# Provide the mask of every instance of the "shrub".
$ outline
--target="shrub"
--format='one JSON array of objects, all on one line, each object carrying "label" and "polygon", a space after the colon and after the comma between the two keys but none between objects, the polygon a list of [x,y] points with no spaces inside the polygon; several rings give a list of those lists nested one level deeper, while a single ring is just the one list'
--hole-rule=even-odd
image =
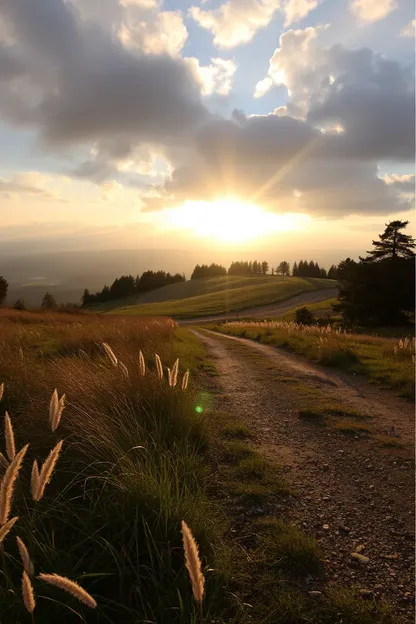
[{"label": "shrub", "polygon": [[299,324],[306,325],[311,325],[315,324],[316,320],[314,315],[306,306],[302,306],[304,307],[297,308],[295,312],[295,322]]}]

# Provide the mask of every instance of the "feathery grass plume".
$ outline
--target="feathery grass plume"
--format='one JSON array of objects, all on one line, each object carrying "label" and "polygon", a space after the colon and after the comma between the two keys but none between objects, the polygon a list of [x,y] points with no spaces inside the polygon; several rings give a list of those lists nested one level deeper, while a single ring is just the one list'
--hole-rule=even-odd
[{"label": "feathery grass plume", "polygon": [[118,363],[118,366],[121,370],[125,378],[128,379],[129,377],[129,372],[126,366],[120,360]]},{"label": "feathery grass plume", "polygon": [[[65,405],[65,400],[66,396],[64,393],[58,400],[58,394],[55,389],[54,396],[56,392],[56,401],[54,405],[54,411],[52,415],[50,410],[50,421],[52,433],[56,430],[59,425],[61,418]],[[52,404],[52,399],[51,400],[51,406]]]},{"label": "feathery grass plume", "polygon": [[56,464],[63,444],[63,440],[61,440],[50,452],[48,456],[44,462],[40,471],[38,482],[38,486],[34,500],[39,501],[43,497],[45,488],[50,480]]},{"label": "feathery grass plume", "polygon": [[163,373],[163,368],[161,360],[159,355],[157,354],[155,354],[156,368],[159,379],[163,379],[164,374]]},{"label": "feathery grass plume", "polygon": [[4,539],[10,531],[13,526],[18,519],[18,517],[13,517],[0,528],[0,544],[2,543]]},{"label": "feathery grass plume", "polygon": [[139,354],[139,367],[140,375],[143,376],[144,376],[146,371],[146,367],[144,357],[142,351],[140,351]]},{"label": "feathery grass plume", "polygon": [[110,361],[114,367],[118,367],[118,360],[110,346],[106,343],[102,343],[102,345]]},{"label": "feathery grass plume", "polygon": [[167,373],[169,386],[172,386],[172,372],[170,368],[168,366],[167,369]]},{"label": "feathery grass plume", "polygon": [[0,467],[7,467],[9,464],[9,462],[3,454],[3,453],[0,452]]},{"label": "feathery grass plume", "polygon": [[24,569],[22,577],[22,593],[24,605],[26,609],[29,613],[33,613],[36,605],[33,588],[32,584],[28,575]]},{"label": "feathery grass plume", "polygon": [[31,477],[31,489],[32,497],[35,501],[36,499],[37,493],[39,485],[39,472],[38,465],[36,460],[34,460],[32,468]]},{"label": "feathery grass plume", "polygon": [[15,447],[14,434],[12,424],[8,413],[6,410],[5,415],[5,438],[6,452],[9,459],[11,462],[15,456]]},{"label": "feathery grass plume", "polygon": [[173,387],[175,387],[177,383],[178,374],[179,368],[179,357],[175,362],[172,368],[171,374],[170,385]]},{"label": "feathery grass plume", "polygon": [[34,567],[29,555],[28,551],[24,543],[20,537],[16,535],[16,540],[19,552],[20,557],[25,571],[29,576],[33,575]]},{"label": "feathery grass plume", "polygon": [[7,521],[10,513],[15,481],[16,481],[23,459],[30,444],[26,444],[16,455],[12,462],[9,465],[2,479],[0,487],[0,525],[4,525]]},{"label": "feathery grass plume", "polygon": [[52,424],[55,414],[58,408],[58,405],[59,401],[57,389],[56,388],[52,394],[49,406],[49,423]]},{"label": "feathery grass plume", "polygon": [[189,380],[189,376],[190,374],[188,369],[184,374],[182,379],[182,383],[181,387],[184,392],[187,388]]},{"label": "feathery grass plume", "polygon": [[64,590],[71,594],[81,602],[91,608],[95,608],[97,604],[93,597],[77,583],[65,577],[60,576],[56,574],[47,574],[41,573],[37,578]]},{"label": "feathery grass plume", "polygon": [[0,400],[1,402],[4,392],[4,383],[0,384]]},{"label": "feathery grass plume", "polygon": [[201,606],[204,594],[204,577],[201,570],[201,562],[198,551],[198,546],[194,538],[190,529],[184,520],[181,525],[183,540],[183,545],[185,556],[185,565],[190,577],[194,597],[197,602],[199,602]]}]

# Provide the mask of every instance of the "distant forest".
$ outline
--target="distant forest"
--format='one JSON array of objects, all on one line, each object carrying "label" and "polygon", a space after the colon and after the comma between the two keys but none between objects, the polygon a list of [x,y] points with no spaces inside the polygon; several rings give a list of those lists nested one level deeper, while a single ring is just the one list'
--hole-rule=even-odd
[{"label": "distant forest", "polygon": [[[195,279],[233,275],[239,276],[250,275],[290,275],[304,277],[315,277],[336,279],[337,269],[334,265],[327,271],[316,262],[303,260],[294,263],[292,270],[289,263],[285,261],[280,262],[276,268],[270,268],[268,261],[233,261],[228,268],[217,263],[196,265],[191,275],[191,279]],[[102,290],[92,294],[88,289],[85,289],[82,298],[82,306],[114,300],[137,294],[141,294],[171,284],[186,281],[185,275],[177,273],[173,274],[163,271],[149,271],[144,272],[141,276],[123,275],[115,279],[111,286],[105,285]]]},{"label": "distant forest", "polygon": [[94,293],[90,293],[88,289],[85,289],[82,298],[82,305],[86,306],[93,303],[104,302],[118,299],[135,294],[142,294],[169,284],[185,281],[185,275],[177,273],[172,275],[171,273],[163,271],[149,271],[144,272],[141,276],[124,275],[115,279],[111,286],[105,285],[101,291]]}]

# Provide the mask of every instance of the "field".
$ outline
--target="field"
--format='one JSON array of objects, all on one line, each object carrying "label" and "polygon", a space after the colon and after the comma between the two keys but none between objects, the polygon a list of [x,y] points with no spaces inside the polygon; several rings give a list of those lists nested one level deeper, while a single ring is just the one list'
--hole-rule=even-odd
[{"label": "field", "polygon": [[301,293],[321,289],[334,288],[334,281],[315,278],[304,278],[277,276],[253,277],[227,277],[196,280],[164,287],[126,305],[124,300],[115,301],[101,309],[110,310],[116,314],[171,316],[175,318],[188,318],[218,314],[271,304]]},{"label": "field", "polygon": [[402,396],[411,400],[414,396],[414,348],[414,339],[404,336],[403,340],[394,341],[380,337],[351,333],[326,327],[299,325],[291,321],[241,321],[215,326],[217,331],[258,341],[267,344],[275,345],[304,356],[317,363],[338,368],[350,373],[363,375],[374,382],[395,390]]},{"label": "field", "polygon": [[[0,409],[10,414],[11,426],[5,420],[5,439],[1,452],[10,459],[28,444],[13,492],[8,493],[8,516],[17,520],[2,544],[0,575],[1,624],[20,622],[93,622],[179,624],[245,624],[252,621],[287,624],[306,621],[338,623],[341,616],[345,622],[390,624],[393,620],[388,607],[362,602],[352,591],[329,586],[318,602],[308,595],[305,577],[322,579],[322,553],[316,541],[280,517],[268,515],[254,523],[251,541],[242,545],[230,530],[231,509],[244,509],[248,519],[261,502],[269,510],[290,493],[276,465],[258,455],[252,445],[250,429],[235,416],[214,411],[212,393],[201,384],[207,373],[216,374],[197,338],[167,319],[0,311],[0,384],[5,384]],[[185,564],[180,521],[185,520],[199,545],[205,582],[205,596],[201,607],[194,598]],[[39,574],[58,574],[79,583],[90,596],[81,603],[69,592],[44,582]],[[34,605],[27,591],[21,600],[22,558],[32,583],[36,605],[32,620],[28,612]],[[4,520],[4,483],[11,470],[5,458],[1,470],[6,476],[0,496],[0,511]],[[59,397],[65,396],[58,411],[55,399],[50,403],[55,387]],[[54,448],[58,462],[42,464]],[[38,477],[31,467],[35,459],[42,468]],[[16,547],[17,535],[28,550]],[[189,386],[183,381],[186,370],[190,370]],[[39,496],[42,474],[45,490]],[[158,368],[156,352],[164,366]],[[179,376],[174,372],[179,357]]]}]

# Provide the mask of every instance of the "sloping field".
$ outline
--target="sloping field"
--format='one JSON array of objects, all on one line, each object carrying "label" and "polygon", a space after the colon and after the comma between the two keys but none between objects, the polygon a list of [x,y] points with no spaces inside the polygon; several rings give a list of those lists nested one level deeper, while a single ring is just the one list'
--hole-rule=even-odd
[{"label": "sloping field", "polygon": [[[231,279],[227,284],[226,280],[231,278],[217,278],[210,280],[193,280],[200,283],[199,287],[205,290],[205,294],[150,303],[138,303],[134,305],[120,305],[111,313],[120,314],[149,315],[166,315],[178,318],[191,318],[242,310],[253,307],[266,305],[281,301],[300,293],[322,289],[334,288],[335,282],[331,280],[277,276],[270,276],[266,277],[251,277]],[[166,287],[152,294],[164,294],[160,292],[171,287]],[[189,283],[174,285],[176,286],[185,286]]]}]

